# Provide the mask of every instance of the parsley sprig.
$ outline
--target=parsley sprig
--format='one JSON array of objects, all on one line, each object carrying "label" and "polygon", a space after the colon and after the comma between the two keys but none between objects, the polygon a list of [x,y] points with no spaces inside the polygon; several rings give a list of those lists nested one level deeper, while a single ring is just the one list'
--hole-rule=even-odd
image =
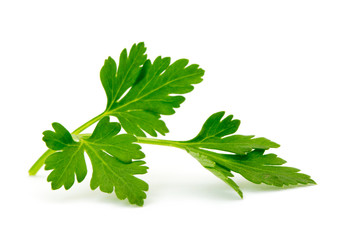
[{"label": "parsley sprig", "polygon": [[[234,177],[232,172],[238,173],[251,182],[258,184],[263,183],[280,187],[291,185],[304,184],[316,184],[307,174],[299,173],[299,169],[283,166],[279,166],[287,162],[273,154],[264,154],[265,150],[272,148],[278,148],[279,145],[265,138],[256,138],[252,135],[247,136],[239,135],[231,135],[238,130],[240,120],[233,120],[232,114],[221,120],[226,112],[217,112],[209,117],[204,124],[199,134],[194,138],[188,141],[173,141],[142,138],[138,138],[138,143],[145,143],[172,146],[186,150],[191,155],[199,161],[201,165],[232,187],[239,195],[242,199],[243,194],[239,187],[230,177]],[[221,153],[212,150],[219,150]]]},{"label": "parsley sprig", "polygon": [[[128,53],[125,48],[120,55],[119,65],[110,57],[106,59],[100,73],[101,82],[107,96],[107,102],[106,109],[100,114],[79,127],[71,133],[59,123],[52,123],[54,131],[48,130],[43,133],[43,139],[49,149],[39,158],[29,171],[29,175],[35,175],[44,164],[46,170],[52,170],[47,179],[51,183],[52,189],[71,188],[76,180],[81,183],[87,175],[87,165],[85,159],[85,152],[89,157],[93,170],[90,186],[93,190],[98,188],[103,192],[110,193],[114,191],[119,200],[128,199],[130,203],[143,206],[149,184],[134,176],[148,172],[143,160],[145,156],[139,144],[148,144],[169,146],[185,150],[196,159],[201,165],[230,186],[243,198],[243,193],[233,179],[233,172],[238,173],[251,182],[259,184],[263,183],[279,187],[300,184],[316,184],[307,174],[299,173],[299,169],[282,166],[286,161],[271,153],[265,154],[265,150],[272,148],[279,148],[278,144],[262,137],[256,138],[252,135],[235,135],[241,122],[230,115],[224,118],[224,112],[219,112],[212,115],[207,119],[197,136],[187,141],[172,141],[146,137],[146,133],[155,138],[159,132],[163,136],[169,131],[161,116],[175,114],[175,108],[179,108],[185,99],[182,95],[193,90],[195,85],[201,82],[204,71],[195,64],[188,65],[188,59],[179,59],[172,64],[169,57],[158,57],[152,62],[147,58],[146,49],[143,43],[133,45]],[[97,122],[97,124],[92,134],[80,134],[86,129]],[[109,116],[115,117],[120,122],[111,122]],[[119,134],[122,127],[126,133]]]}]

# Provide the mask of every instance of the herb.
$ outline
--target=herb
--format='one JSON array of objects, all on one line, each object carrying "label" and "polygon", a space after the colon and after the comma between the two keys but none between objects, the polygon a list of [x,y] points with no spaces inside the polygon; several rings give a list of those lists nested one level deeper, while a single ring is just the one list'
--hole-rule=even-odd
[{"label": "herb", "polygon": [[153,63],[146,59],[144,43],[141,43],[132,47],[128,58],[126,50],[123,50],[120,56],[119,68],[117,69],[115,61],[109,57],[102,68],[100,73],[101,81],[107,96],[107,106],[104,115],[109,115],[117,117],[126,132],[132,134],[139,136],[146,136],[143,131],[147,132],[150,136],[157,136],[157,132],[163,135],[169,131],[164,122],[159,119],[161,115],[170,115],[175,113],[174,108],[178,108],[185,99],[183,96],[179,95],[172,96],[171,94],[182,94],[187,93],[193,90],[192,84],[196,84],[201,82],[204,71],[195,64],[187,66],[189,60],[183,59],[179,60],[170,65],[170,57],[165,58],[157,57]]},{"label": "herb", "polygon": [[[229,115],[221,121],[222,117],[224,116],[224,112],[219,112],[214,114],[207,119],[200,132],[195,138],[189,141],[179,143],[208,170],[227,183],[242,197],[244,196],[238,186],[230,177],[233,177],[231,171],[241,174],[245,178],[250,181],[257,184],[263,183],[280,187],[290,185],[305,184],[316,183],[307,175],[298,173],[300,170],[288,167],[281,167],[286,161],[279,158],[274,154],[264,154],[264,151],[273,148],[278,148],[279,145],[265,138],[252,138],[255,136],[229,135],[236,132],[240,124],[240,120],[232,120],[233,116]],[[213,149],[234,153],[236,154],[220,154],[206,149]]]},{"label": "herb", "polygon": [[[171,115],[175,113],[174,108],[179,108],[185,99],[182,95],[193,90],[193,84],[201,83],[204,72],[197,64],[188,65],[188,60],[180,59],[170,65],[170,58],[157,57],[153,63],[145,56],[146,49],[143,43],[133,45],[128,55],[126,48],[121,52],[118,68],[115,61],[110,57],[105,61],[100,73],[101,82],[107,96],[107,105],[105,110],[100,114],[84,124],[71,133],[59,123],[52,123],[54,131],[45,131],[43,139],[49,149],[39,158],[29,171],[29,175],[35,175],[44,164],[46,170],[52,170],[47,179],[51,183],[52,189],[71,188],[75,181],[82,182],[87,174],[87,169],[84,152],[89,156],[93,170],[90,186],[93,190],[98,188],[103,192],[110,193],[114,192],[119,199],[128,199],[130,203],[142,206],[148,189],[148,184],[133,175],[144,174],[148,171],[142,160],[145,156],[139,144],[149,144],[175,147],[185,150],[200,162],[200,164],[229,185],[243,198],[243,194],[238,185],[232,180],[233,172],[238,173],[251,182],[259,184],[263,183],[280,187],[289,185],[306,184],[316,184],[308,175],[301,173],[295,168],[281,166],[285,161],[271,153],[265,154],[265,150],[272,148],[279,148],[278,144],[265,138],[256,138],[252,135],[234,135],[241,123],[230,115],[224,118],[224,112],[219,112],[212,115],[207,119],[197,136],[187,141],[172,141],[146,137],[146,133],[156,138],[158,132],[164,136],[169,130],[161,119],[161,115]],[[98,121],[92,134],[81,134],[81,132]],[[117,118],[119,122],[110,122],[109,115]],[[121,127],[125,130],[126,134],[119,134]]]},{"label": "herb", "polygon": [[53,123],[53,127],[55,131],[45,131],[43,139],[49,148],[56,151],[47,157],[45,164],[45,170],[53,170],[46,180],[52,183],[52,189],[58,189],[63,186],[68,190],[73,184],[76,176],[78,182],[84,181],[87,171],[84,155],[84,151],[87,153],[92,163],[93,173],[90,186],[93,190],[99,187],[101,191],[108,193],[113,192],[114,187],[116,195],[120,199],[128,198],[130,203],[139,205],[143,205],[143,201],[146,197],[144,191],[148,191],[148,184],[132,175],[147,173],[147,167],[143,166],[144,161],[132,161],[132,159],[142,159],[145,155],[140,151],[141,147],[133,143],[138,140],[133,136],[129,134],[123,134],[117,135],[121,128],[119,123],[109,122],[109,117],[105,117],[100,120],[91,136],[79,136],[78,141],[74,141],[72,136],[60,123]]}]

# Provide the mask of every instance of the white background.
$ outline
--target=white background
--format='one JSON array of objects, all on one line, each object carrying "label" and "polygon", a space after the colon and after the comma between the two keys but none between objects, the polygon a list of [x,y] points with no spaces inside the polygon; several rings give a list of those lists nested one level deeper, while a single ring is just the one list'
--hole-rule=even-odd
[{"label": "white background", "polygon": [[[337,183],[338,119],[337,115],[338,39],[338,1],[285,0],[281,1],[195,1],[39,1],[0,1],[0,53],[1,155],[0,182],[1,186],[0,209],[0,239],[7,239],[258,239],[337,239]],[[244,200],[240,199],[233,190],[199,165],[192,157],[180,150],[154,146],[143,146],[150,173],[141,177],[151,185],[144,207],[130,206],[127,202],[118,200],[114,194],[109,195],[89,189],[90,174],[83,183],[74,185],[72,189],[52,191],[46,180],[48,173],[42,170],[35,177],[29,177],[27,170],[46,149],[41,139],[43,131],[51,128],[51,122],[58,121],[71,131],[105,109],[106,100],[99,78],[99,71],[108,55],[117,59],[121,50],[143,40],[148,48],[148,56],[152,59],[159,55],[169,56],[173,59],[188,58],[191,63],[197,63],[206,71],[203,82],[196,87],[175,115],[164,118],[170,131],[163,139],[185,140],[193,137],[199,130],[206,118],[214,112],[224,110],[242,121],[239,133],[266,137],[282,145],[274,152],[288,161],[288,165],[299,168],[317,181],[318,185],[285,189],[252,184],[236,176],[237,181],[244,193]]]}]

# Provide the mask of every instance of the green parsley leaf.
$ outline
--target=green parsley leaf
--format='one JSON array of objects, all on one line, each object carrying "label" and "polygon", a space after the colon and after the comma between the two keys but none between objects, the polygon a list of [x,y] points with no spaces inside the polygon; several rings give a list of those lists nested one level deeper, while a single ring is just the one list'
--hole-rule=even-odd
[{"label": "green parsley leaf", "polygon": [[46,159],[45,166],[45,170],[53,170],[49,175],[47,179],[48,182],[51,182],[52,189],[58,189],[64,186],[66,190],[70,188],[74,183],[76,174],[77,182],[82,182],[87,174],[87,169],[83,152],[84,151],[83,144],[74,141],[71,135],[61,124],[57,123],[53,123],[52,125],[56,132],[49,131],[45,131],[43,139],[46,143],[47,146],[52,149],[57,151],[51,155]]},{"label": "green parsley leaf", "polygon": [[55,131],[45,131],[43,139],[48,147],[56,151],[48,157],[45,162],[45,170],[53,170],[49,175],[47,179],[51,184],[53,189],[57,189],[63,186],[68,190],[75,183],[75,174],[79,183],[85,178],[87,171],[84,155],[84,151],[87,153],[91,161],[93,169],[93,173],[90,185],[93,190],[99,187],[101,191],[108,193],[115,191],[116,196],[122,200],[127,198],[131,204],[143,205],[143,200],[147,197],[144,191],[148,191],[148,184],[133,175],[147,173],[147,168],[144,161],[131,161],[134,159],[142,159],[144,156],[139,145],[134,143],[137,139],[133,136],[128,134],[123,134],[117,135],[121,128],[120,123],[110,122],[108,117],[104,117],[97,125],[93,133],[90,137],[80,136],[79,141],[74,141],[71,134],[59,123],[53,123],[53,127]]},{"label": "green parsley leaf", "polygon": [[108,99],[107,105],[105,113],[118,118],[123,128],[129,133],[138,136],[145,136],[145,132],[153,136],[157,136],[157,132],[164,135],[169,131],[164,122],[160,119],[161,115],[171,115],[175,113],[174,108],[178,108],[185,98],[179,94],[188,93],[194,89],[193,84],[201,83],[204,71],[195,64],[188,65],[188,59],[180,59],[170,64],[170,57],[157,57],[152,64],[150,60],[146,60],[145,49],[143,42],[132,47],[128,57],[126,50],[122,50],[118,71],[115,62],[112,58],[108,58],[101,70],[100,77]]},{"label": "green parsley leaf", "polygon": [[240,120],[232,120],[233,116],[231,115],[228,116],[222,120],[221,120],[225,113],[226,112],[221,111],[214,114],[209,117],[204,124],[199,134],[194,138],[190,140],[185,142],[187,146],[192,146],[196,148],[201,148],[218,150],[240,154],[245,154],[255,149],[262,149],[266,150],[272,148],[278,148],[280,145],[265,138],[256,138],[252,135],[246,136],[241,135],[237,135],[227,136],[236,132],[240,124]]},{"label": "green parsley leaf", "polygon": [[[232,120],[232,114],[221,120],[225,112],[218,112],[209,117],[203,126],[201,131],[196,137],[189,141],[181,142],[177,142],[181,148],[186,149],[188,153],[198,160],[203,166],[215,175],[230,185],[242,198],[243,194],[236,183],[229,177],[233,177],[232,171],[240,174],[245,178],[250,181],[257,184],[263,183],[280,187],[284,186],[302,184],[316,184],[308,175],[299,172],[300,170],[295,168],[279,166],[287,162],[273,154],[264,154],[264,150],[275,147],[279,147],[279,145],[265,138],[251,138],[254,136],[247,136],[235,135],[223,137],[236,132],[240,124],[239,120]],[[235,153],[236,154],[224,154],[211,151],[213,149]]]},{"label": "green parsley leaf", "polygon": [[245,178],[250,181],[257,184],[264,183],[268,185],[272,185],[280,187],[284,186],[302,184],[314,184],[315,182],[307,175],[299,172],[300,170],[295,168],[282,166],[279,166],[287,162],[280,158],[275,154],[264,154],[264,150],[259,149],[251,152],[244,156],[242,155],[231,155],[227,154],[223,155],[222,161],[217,159],[217,161],[219,164],[228,168],[235,172],[239,173]]},{"label": "green parsley leaf", "polygon": [[[264,150],[255,150],[245,155],[239,155],[221,154],[210,151],[192,148],[188,148],[187,151],[203,165],[207,169],[226,182],[239,194],[242,199],[243,195],[238,186],[228,177],[233,177],[231,171],[239,173],[245,178],[250,181],[257,184],[263,183],[279,187],[301,184],[317,184],[307,175],[299,172],[300,170],[295,168],[280,166],[286,162],[274,154],[264,154]],[[205,166],[202,162],[209,161],[209,165]]]}]

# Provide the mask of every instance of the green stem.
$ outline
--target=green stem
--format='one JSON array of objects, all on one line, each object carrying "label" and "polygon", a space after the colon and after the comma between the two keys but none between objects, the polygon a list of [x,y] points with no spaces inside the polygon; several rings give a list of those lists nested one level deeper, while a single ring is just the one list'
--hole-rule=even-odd
[{"label": "green stem", "polygon": [[167,146],[174,147],[182,149],[185,149],[185,146],[179,142],[177,141],[166,140],[150,138],[142,137],[135,137],[137,138],[137,142],[143,144],[149,144],[156,145]]},{"label": "green stem", "polygon": [[[41,168],[44,164],[47,157],[56,151],[49,149],[33,164],[33,165],[29,170],[29,175],[36,175],[36,174]],[[78,134],[82,132],[82,131],[86,129],[93,124],[101,119],[105,116],[107,116],[107,114],[108,113],[104,112],[91,119],[82,125],[72,132],[72,134]]]},{"label": "green stem", "polygon": [[72,132],[72,134],[78,134],[82,132],[84,130],[89,127],[93,124],[101,119],[105,116],[107,116],[107,114],[108,113],[104,112],[95,117],[90,120],[82,125]]},{"label": "green stem", "polygon": [[41,156],[33,165],[29,170],[29,175],[35,175],[44,164],[45,163],[45,159],[55,151],[53,150],[49,149],[42,155]]}]

